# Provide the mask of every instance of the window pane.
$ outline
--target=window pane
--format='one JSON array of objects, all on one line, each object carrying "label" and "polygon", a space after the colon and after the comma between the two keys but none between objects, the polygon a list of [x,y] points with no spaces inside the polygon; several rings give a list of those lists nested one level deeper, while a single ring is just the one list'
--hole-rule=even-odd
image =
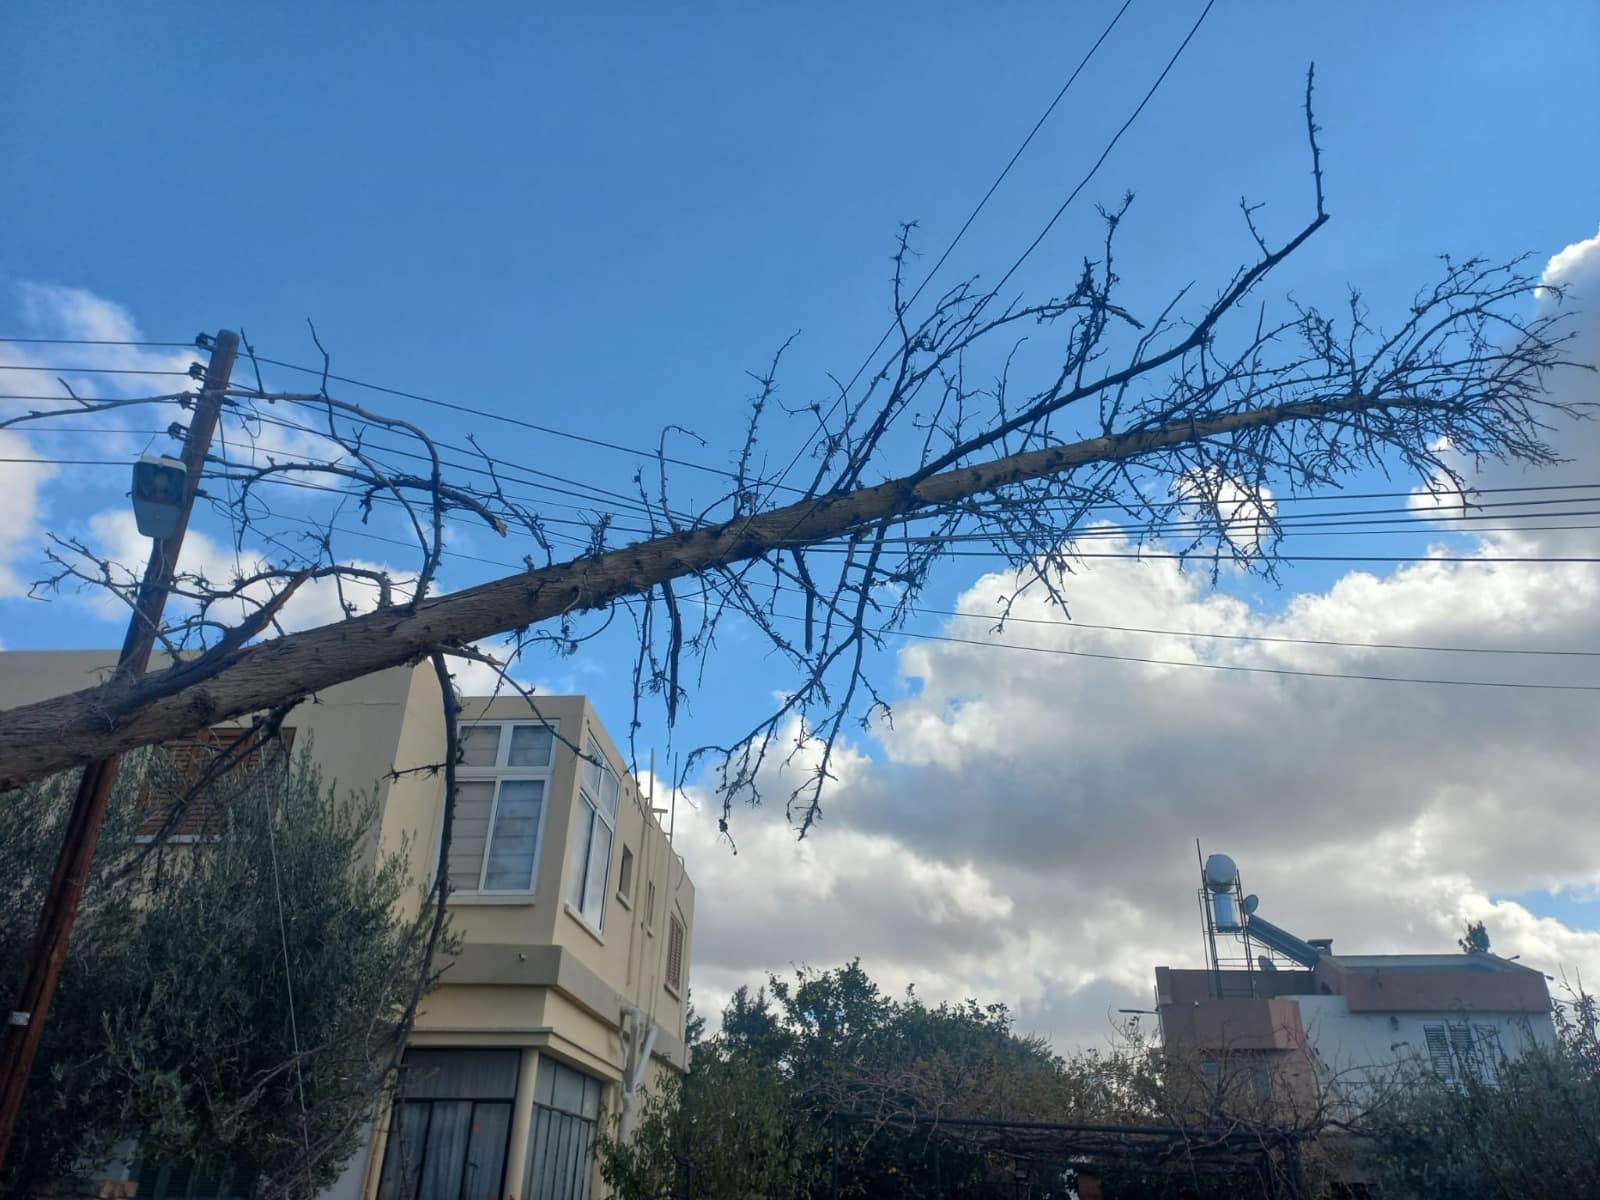
[{"label": "window pane", "polygon": [[581,911],[585,889],[585,873],[590,835],[590,827],[594,822],[594,810],[582,795],[576,807],[573,834],[570,846],[567,872],[568,884],[568,902]]},{"label": "window pane", "polygon": [[495,814],[493,831],[489,846],[483,886],[485,890],[525,890],[531,886],[537,854],[537,840],[543,797],[544,782],[535,780],[505,780],[500,783],[499,802]]},{"label": "window pane", "polygon": [[432,1119],[428,1134],[417,1200],[459,1200],[463,1173],[466,1161],[467,1142],[473,1105],[471,1101],[436,1101],[432,1106]]},{"label": "window pane", "polygon": [[494,767],[497,763],[500,729],[499,725],[467,725],[460,730],[460,739],[462,752],[461,765],[469,767]]},{"label": "window pane", "polygon": [[380,1200],[416,1200],[424,1144],[429,1122],[429,1105],[425,1103],[401,1103],[391,1111],[390,1128],[381,1183],[378,1195]]},{"label": "window pane", "polygon": [[614,827],[618,808],[619,790],[619,783],[616,774],[608,769],[603,774],[600,787],[600,795],[602,811],[606,814],[610,824]]},{"label": "window pane", "polygon": [[455,816],[448,862],[450,881],[453,890],[474,891],[478,889],[482,864],[488,837],[488,826],[495,786],[491,781],[458,781],[455,805]]},{"label": "window pane", "polygon": [[583,782],[592,795],[598,795],[601,778],[606,769],[603,765],[607,761],[603,752],[594,738],[590,737],[587,743],[586,757],[583,764]]},{"label": "window pane", "polygon": [[612,837],[611,829],[601,820],[596,820],[592,823],[588,857],[588,866],[582,912],[598,928],[602,923]]},{"label": "window pane", "polygon": [[553,1106],[565,1112],[581,1113],[585,1078],[581,1073],[557,1064],[554,1071]]},{"label": "window pane", "polygon": [[553,733],[549,727],[541,725],[520,725],[513,727],[507,765],[515,767],[544,767],[550,765],[553,742]]},{"label": "window pane", "polygon": [[508,1103],[479,1103],[475,1107],[469,1141],[466,1169],[462,1192],[463,1200],[500,1200],[502,1179],[508,1146],[512,1106]]},{"label": "window pane", "polygon": [[515,1098],[520,1064],[520,1051],[513,1049],[425,1049],[407,1049],[403,1063],[403,1091],[410,1100],[435,1099],[511,1100]]}]

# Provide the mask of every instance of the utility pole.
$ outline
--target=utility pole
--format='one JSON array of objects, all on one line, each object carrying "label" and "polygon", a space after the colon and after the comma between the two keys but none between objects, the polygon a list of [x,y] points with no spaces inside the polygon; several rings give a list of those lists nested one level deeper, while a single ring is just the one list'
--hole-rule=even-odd
[{"label": "utility pole", "polygon": [[[121,757],[114,755],[87,764],[74,801],[65,837],[46,895],[23,981],[6,1025],[0,1031],[0,1167],[4,1164],[50,1006],[58,982]],[[185,475],[180,516],[173,534],[153,544],[117,668],[118,675],[140,675],[147,670],[209,448],[219,420],[239,342],[238,334],[223,329],[216,335],[182,453]]]}]

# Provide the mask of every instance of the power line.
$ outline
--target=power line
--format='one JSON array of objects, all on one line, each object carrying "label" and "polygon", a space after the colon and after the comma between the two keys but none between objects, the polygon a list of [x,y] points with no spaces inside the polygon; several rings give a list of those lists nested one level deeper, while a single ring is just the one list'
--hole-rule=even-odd
[{"label": "power line", "polygon": [[[1208,0],[1196,21],[1134,111],[1112,137],[1090,169],[1068,195],[1034,240],[990,292],[991,297],[1004,286],[1044,239],[1062,215],[1087,185],[1091,182],[1114,148],[1151,100],[1206,19],[1216,0]],[[865,368],[895,329],[897,323],[893,322],[847,386],[842,389],[819,424],[819,428],[813,431],[786,467],[779,480],[780,487],[800,459],[811,447],[828,420],[832,418]],[[1111,25],[1094,45],[1074,73],[1072,79],[1083,69],[1122,14],[1120,9]],[[923,289],[920,285],[912,300]]]},{"label": "power line", "polygon": [[[1270,559],[1276,563],[1318,562],[1418,564],[1440,562],[1448,563],[1511,564],[1580,564],[1600,562],[1600,556],[1560,556],[1272,554]],[[1232,556],[1203,550],[1181,553],[1154,550],[1119,552],[1067,549],[1059,552],[1065,558],[1146,561],[1170,561],[1202,563],[1215,558],[1231,560]],[[47,456],[3,456],[0,463],[128,467],[127,460],[62,458]],[[363,497],[370,484],[355,490],[275,477],[265,477],[262,483],[328,493],[358,499]],[[990,540],[988,535],[953,535],[949,538],[885,538],[886,542],[924,544]],[[1000,551],[947,549],[940,552],[945,557],[992,559],[1000,555]],[[1589,526],[1511,527],[1498,530],[1502,532],[1546,532],[1581,531]],[[820,544],[806,547],[807,554],[844,554],[847,548]],[[650,530],[620,525],[611,526],[620,533],[644,537],[654,536]],[[547,522],[592,526],[589,522],[541,516]],[[253,470],[250,465],[219,460],[219,464],[231,470]],[[377,502],[400,503],[380,492],[372,497]],[[1600,509],[1591,512],[1553,515],[1600,515]],[[1462,533],[1491,532],[1495,530],[1476,529]],[[1408,531],[1402,530],[1370,530],[1375,533]],[[1436,534],[1447,534],[1449,530],[1428,530]],[[1087,532],[1073,541],[1087,540]],[[1126,536],[1114,533],[1106,536]]]},{"label": "power line", "polygon": [[13,344],[40,344],[86,346],[110,346],[136,348],[179,348],[192,350],[196,348],[196,342],[192,340],[179,342],[165,341],[149,341],[106,339],[83,339],[28,337],[0,337],[0,343]]},{"label": "power line", "polygon": [[[661,461],[731,479],[738,478],[734,472],[670,455],[658,455],[657,451],[633,447],[474,407],[368,382],[351,377],[329,373],[327,379],[457,412],[464,413],[522,428],[642,458]],[[322,378],[323,373],[321,369],[256,355],[258,362]]]},{"label": "power line", "polygon": [[[144,397],[114,397],[71,395],[63,395],[59,393],[33,394],[0,393],[0,399],[30,401],[56,401],[61,402],[72,401],[85,404],[126,404],[175,402],[181,399],[193,399],[193,393],[183,392]],[[68,413],[50,415],[72,415]]]},{"label": "power line", "polygon": [[65,375],[111,374],[130,375],[193,377],[190,372],[166,369],[151,369],[108,367],[86,367],[78,366],[70,367],[24,364],[0,363],[0,371],[25,371],[48,372]]},{"label": "power line", "polygon": [[[1386,683],[1478,688],[1505,688],[1517,690],[1543,690],[1577,692],[1600,692],[1600,684],[1567,684],[1520,681],[1471,680],[1345,672],[1321,671],[1309,669],[1255,666],[1201,662],[1051,647],[1041,647],[880,628],[867,631],[875,636],[892,637],[1079,658],[1207,670],[1234,673],[1329,679],[1341,679]],[[803,621],[804,616],[779,613],[774,615],[788,620]]]},{"label": "power line", "polygon": [[[503,460],[478,449],[431,438],[435,447],[478,457],[502,470],[492,472],[487,467],[440,458],[440,465],[488,477],[501,479],[602,504],[613,504],[647,515],[653,511],[638,498],[606,488],[571,480],[567,477]],[[309,434],[328,441],[336,441],[328,433],[306,424],[257,413],[249,415],[249,419]],[[363,446],[432,464],[432,457],[422,452],[375,442],[363,442]],[[371,429],[387,430],[383,423],[353,418]],[[521,499],[531,503],[547,503],[530,497],[519,497],[507,492],[509,498]],[[558,482],[552,485],[526,476],[539,476]]]},{"label": "power line", "polygon": [[[1117,25],[1133,1],[1125,0],[1077,65],[938,258],[906,302],[907,309],[914,304],[945,263],[1044,125]],[[841,392],[841,398],[848,393],[895,330],[897,323],[892,321]],[[836,400],[828,415],[835,411],[840,400]],[[814,433],[802,450],[807,449],[815,437]]]},{"label": "power line", "polygon": [[998,292],[1041,243],[1072,202],[1090,182],[1118,143],[1152,99],[1181,57],[1208,17],[1217,0],[1208,0],[1195,22],[1133,112],[1113,136],[1089,171],[1058,208],[1038,235],[1001,279],[991,292]]},{"label": "power line", "polygon": [[[1241,634],[1131,626],[1080,621],[1012,616],[1002,618],[1006,624],[1016,623],[1064,628],[1251,643],[1255,642],[1340,648],[1467,654],[1594,658],[1600,657],[1600,650],[1542,649],[1507,647],[1475,647],[1383,642],[1364,642],[1258,634]],[[909,610],[923,615],[985,620],[999,623],[1002,619],[999,615],[929,608],[920,606],[910,606]]]},{"label": "power line", "polygon": [[[1577,563],[1600,563],[1600,557],[1565,556],[1466,556],[1273,554],[1260,556],[1276,563],[1317,562],[1354,562],[1407,564],[1436,562],[1497,564],[1508,563],[1572,564]],[[1225,562],[1234,560],[1231,554],[1198,551],[1187,553],[1159,552],[1110,552],[1064,549],[1057,552],[1064,559],[1092,559],[1170,561],[1203,563],[1215,558]],[[953,549],[941,552],[946,557],[995,558],[998,552]],[[825,545],[805,546],[805,553],[848,553],[848,548]],[[1041,557],[1048,552],[1040,551],[1036,557]]]}]

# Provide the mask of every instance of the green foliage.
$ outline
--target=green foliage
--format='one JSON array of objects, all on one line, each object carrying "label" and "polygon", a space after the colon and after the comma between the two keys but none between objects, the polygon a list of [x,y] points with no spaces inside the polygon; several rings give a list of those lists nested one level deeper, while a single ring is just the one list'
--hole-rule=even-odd
[{"label": "green foliage", "polygon": [[1488,953],[1490,948],[1490,939],[1484,921],[1466,923],[1464,936],[1457,941],[1463,952],[1471,954],[1481,954]]},{"label": "green foliage", "polygon": [[[40,1180],[92,1168],[126,1139],[138,1139],[141,1156],[213,1166],[229,1159],[252,1164],[262,1193],[308,1195],[330,1184],[355,1148],[403,1033],[402,1015],[424,969],[425,926],[395,916],[411,887],[400,855],[378,853],[375,802],[325,790],[309,760],[234,772],[224,779],[216,836],[196,845],[171,845],[130,875],[141,764],[125,763],[3,1183],[9,1194]],[[15,988],[76,780],[60,778],[0,797],[0,987]]]},{"label": "green foliage", "polygon": [[1422,1073],[1402,1080],[1387,1104],[1367,1124],[1368,1156],[1384,1195],[1417,1200],[1475,1200],[1480,1197],[1514,1196],[1542,1200],[1595,1195],[1600,1177],[1600,1049],[1593,998],[1580,994],[1573,1004],[1558,1011],[1558,1040],[1554,1046],[1536,1048],[1511,1061],[1500,1062],[1489,1081],[1463,1069],[1452,1083]]},{"label": "green foliage", "polygon": [[740,988],[723,1011],[720,1033],[698,1044],[682,1087],[651,1097],[627,1146],[608,1139],[601,1147],[602,1172],[623,1200],[673,1195],[724,1198],[829,1196],[876,1197],[978,1194],[994,1181],[999,1165],[974,1147],[943,1143],[935,1153],[926,1132],[906,1129],[906,1118],[973,1116],[1063,1120],[1086,1112],[1095,1090],[1036,1038],[1018,1037],[1004,1005],[927,1005],[911,991],[902,1000],[884,995],[856,961],[831,971],[798,970],[792,979],[769,978],[763,989]]},{"label": "green foliage", "polygon": [[681,1083],[672,1082],[646,1098],[632,1139],[623,1144],[614,1137],[601,1139],[598,1149],[602,1175],[620,1200],[692,1195],[700,1200],[795,1200],[812,1195],[825,1179],[826,1148],[820,1131],[795,1116],[786,1080],[768,1064],[729,1050],[718,1038],[696,1049],[692,1073]]}]

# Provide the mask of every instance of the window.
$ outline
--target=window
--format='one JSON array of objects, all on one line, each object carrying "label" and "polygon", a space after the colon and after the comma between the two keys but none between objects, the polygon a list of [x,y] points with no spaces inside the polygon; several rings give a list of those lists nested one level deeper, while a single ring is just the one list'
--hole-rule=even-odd
[{"label": "window", "polygon": [[[294,737],[293,728],[282,728],[276,737],[249,748],[235,764],[222,756],[231,754],[248,731],[241,728],[209,729],[164,746],[166,760],[153,763],[137,803],[142,816],[135,837],[143,842],[164,834],[184,842],[217,836],[227,807],[262,769],[286,770]],[[224,765],[232,768],[196,791],[208,768],[221,769]],[[174,812],[175,807],[184,801],[183,812]]]},{"label": "window", "polygon": [[569,904],[595,930],[603,929],[607,882],[620,792],[618,779],[597,741],[592,736],[588,739],[586,755],[581,762],[579,797],[569,865]]},{"label": "window", "polygon": [[673,915],[669,920],[669,939],[667,951],[666,986],[676,994],[681,994],[683,986],[684,952],[685,931],[683,924]]},{"label": "window", "polygon": [[452,891],[487,893],[530,893],[537,876],[539,844],[553,756],[554,730],[539,723],[487,722],[464,726],[461,731],[453,829],[448,864]]},{"label": "window", "polygon": [[654,937],[654,922],[656,903],[656,884],[652,881],[647,883],[645,918],[645,925],[647,933]]},{"label": "window", "polygon": [[536,1076],[526,1172],[522,1194],[532,1200],[588,1200],[592,1175],[592,1153],[602,1094],[601,1082],[541,1053]]},{"label": "window", "polygon": [[227,1159],[219,1166],[203,1168],[193,1162],[165,1163],[140,1159],[132,1174],[137,1184],[137,1195],[150,1200],[245,1200],[254,1193],[255,1171],[241,1159]]},{"label": "window", "polygon": [[407,1050],[394,1102],[378,1194],[379,1200],[498,1200],[501,1194],[521,1053],[516,1049]]},{"label": "window", "polygon": [[1424,1024],[1424,1034],[1431,1071],[1446,1083],[1459,1083],[1470,1079],[1485,1083],[1494,1083],[1498,1077],[1498,1030],[1492,1025],[1472,1026],[1464,1022]]},{"label": "window", "polygon": [[619,871],[618,898],[626,905],[631,905],[633,880],[634,857],[630,848],[623,846]]}]

